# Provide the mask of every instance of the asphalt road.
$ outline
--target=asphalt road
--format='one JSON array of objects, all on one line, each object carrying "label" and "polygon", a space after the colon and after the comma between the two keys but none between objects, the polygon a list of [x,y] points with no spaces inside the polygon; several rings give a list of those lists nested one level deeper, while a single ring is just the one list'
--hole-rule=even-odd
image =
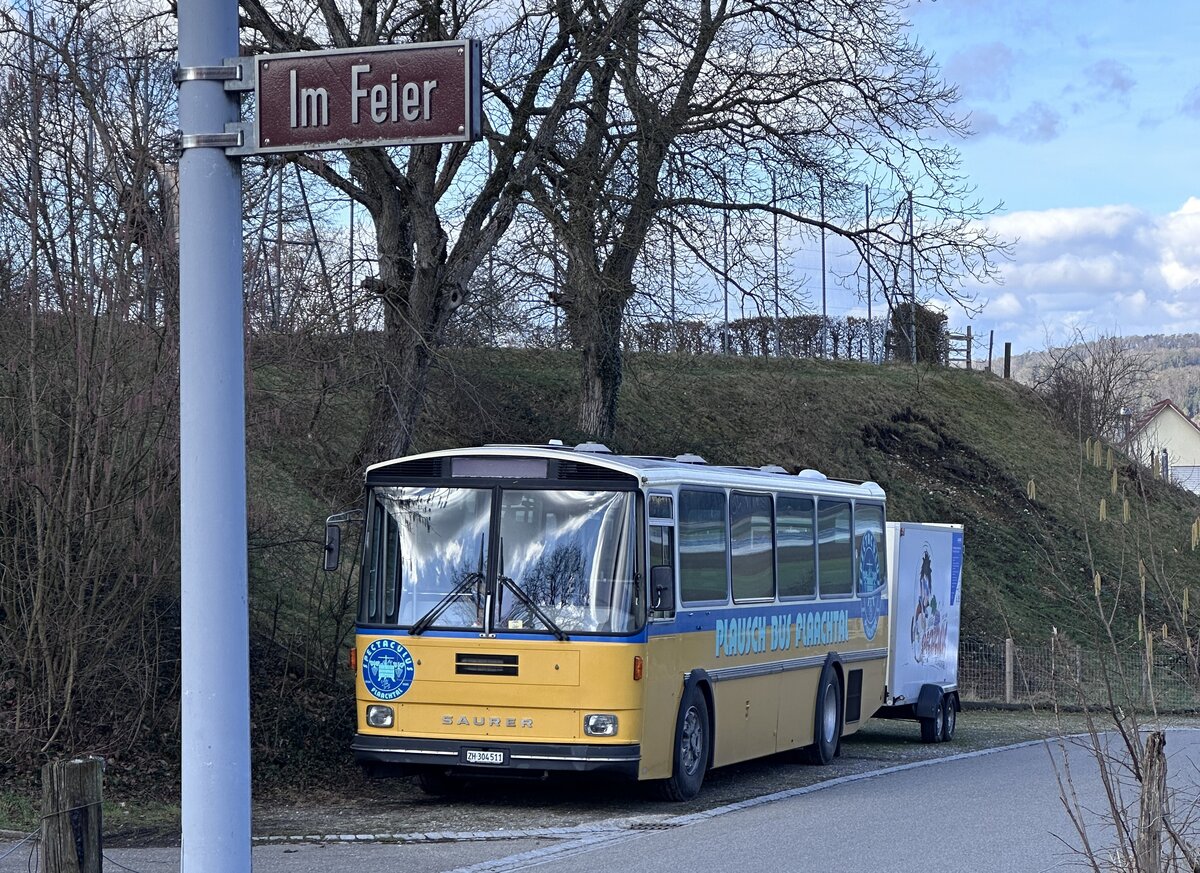
[{"label": "asphalt road", "polygon": [[[695,869],[815,870],[827,872],[881,870],[897,873],[950,869],[1030,873],[1079,867],[1079,839],[1063,805],[1058,777],[1069,773],[1087,822],[1089,842],[1102,851],[1112,845],[1113,834],[1099,813],[1107,807],[1095,760],[1085,749],[1049,742],[893,768],[873,774],[851,776],[734,805],[678,817],[655,816],[618,820],[560,832],[476,835],[474,839],[403,844],[356,841],[257,843],[253,851],[255,873],[377,869],[424,873],[500,873],[537,867],[550,873],[630,869],[648,873]],[[1171,787],[1195,798],[1200,792],[1200,731],[1169,731],[1167,745]],[[178,869],[179,849],[113,849],[104,868],[149,873]],[[0,862],[0,873],[28,870],[29,852],[24,846]],[[1123,797],[1136,808],[1136,792],[1127,785]],[[2,856],[13,844],[0,844]]]}]

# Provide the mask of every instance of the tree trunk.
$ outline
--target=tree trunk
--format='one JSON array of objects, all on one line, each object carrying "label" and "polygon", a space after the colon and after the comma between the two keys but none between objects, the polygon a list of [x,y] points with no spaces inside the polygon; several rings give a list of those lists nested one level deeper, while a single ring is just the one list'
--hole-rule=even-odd
[{"label": "tree trunk", "polygon": [[[379,363],[380,377],[364,450],[366,464],[403,456],[412,451],[431,370],[451,315],[464,298],[461,290],[445,283],[445,245],[430,245],[426,238],[415,244],[416,237],[437,236],[435,213],[402,202],[394,193],[381,198],[383,206],[372,210],[379,254],[379,280],[373,288],[381,297],[385,308],[385,335]],[[413,258],[414,249],[431,251],[431,255],[418,263]]]},{"label": "tree trunk", "polygon": [[376,390],[368,435],[367,450],[370,456],[363,459],[368,464],[405,456],[410,453],[415,442],[417,422],[423,409],[424,396],[433,359],[430,347],[413,336],[405,337],[388,332],[384,340],[380,363],[380,383]]},{"label": "tree trunk", "polygon": [[602,293],[600,299],[572,314],[569,320],[573,340],[581,354],[581,389],[578,425],[581,431],[593,438],[601,441],[611,439],[615,430],[617,405],[623,366],[620,337],[625,300],[624,296],[613,298]]}]

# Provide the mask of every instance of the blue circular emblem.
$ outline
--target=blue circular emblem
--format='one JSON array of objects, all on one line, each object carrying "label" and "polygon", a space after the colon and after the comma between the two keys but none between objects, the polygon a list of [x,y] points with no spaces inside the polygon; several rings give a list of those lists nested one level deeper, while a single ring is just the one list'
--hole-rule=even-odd
[{"label": "blue circular emblem", "polygon": [[376,640],[367,646],[362,655],[362,672],[364,683],[368,691],[375,697],[382,700],[392,700],[401,696],[408,691],[412,683],[415,671],[413,658],[404,646],[389,637]]},{"label": "blue circular emblem", "polygon": [[862,611],[862,623],[864,634],[869,641],[873,640],[878,628],[881,606],[882,583],[876,543],[873,532],[867,530],[862,537],[859,559],[859,592]]}]

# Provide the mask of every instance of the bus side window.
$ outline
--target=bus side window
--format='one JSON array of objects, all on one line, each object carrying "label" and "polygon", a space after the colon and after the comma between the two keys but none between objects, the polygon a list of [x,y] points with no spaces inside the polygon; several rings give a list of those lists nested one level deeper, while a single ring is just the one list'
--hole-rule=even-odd
[{"label": "bus side window", "polygon": [[393,622],[397,620],[398,607],[397,596],[400,572],[399,561],[399,527],[397,519],[390,513],[386,513],[386,544],[384,548],[385,565],[382,578],[383,598],[383,612],[382,621]]},{"label": "bus side window", "polygon": [[847,501],[822,499],[818,501],[818,589],[820,598],[852,596],[854,591],[852,538],[851,531],[851,504]]},{"label": "bus side window", "polygon": [[855,540],[854,549],[858,562],[858,589],[860,593],[873,591],[876,587],[883,588],[882,596],[886,596],[887,576],[884,516],[882,505],[860,504],[855,505],[854,521],[855,525]]},{"label": "bus side window", "polygon": [[[648,497],[649,533],[648,538],[649,544],[648,565],[650,569],[648,580],[648,602],[652,618],[668,618],[674,615],[675,573],[675,537],[673,499],[671,495],[653,494]],[[655,568],[668,568],[671,586],[670,591],[664,600],[660,601],[655,592]],[[662,607],[655,610],[656,603]],[[667,575],[659,571],[660,576]]]},{"label": "bus side window", "polygon": [[[666,525],[652,525],[649,529],[649,565],[651,569],[650,579],[651,589],[648,594],[653,617],[670,617],[674,612],[673,606],[674,594],[674,527]],[[670,595],[671,603],[663,604],[673,608],[653,609],[656,604],[656,596],[653,587],[654,569],[658,567],[668,567],[672,584]]]},{"label": "bus side window", "polygon": [[682,489],[679,495],[679,564],[680,594],[682,602],[727,602],[729,597],[727,508],[725,491]]},{"label": "bus side window", "polygon": [[384,548],[380,548],[383,542],[382,533],[388,514],[382,503],[377,500],[374,505],[372,513],[373,527],[372,545],[375,545],[367,590],[366,617],[367,622],[379,622],[381,618],[378,613],[379,605],[378,588],[383,573],[382,569]]},{"label": "bus side window", "polygon": [[810,497],[796,497],[780,495],[776,501],[777,525],[778,590],[780,598],[816,597],[816,557],[814,511],[814,500]]},{"label": "bus side window", "polygon": [[771,496],[766,494],[750,494],[733,491],[729,500],[732,590],[734,602],[749,600],[767,600],[775,597],[773,516]]}]

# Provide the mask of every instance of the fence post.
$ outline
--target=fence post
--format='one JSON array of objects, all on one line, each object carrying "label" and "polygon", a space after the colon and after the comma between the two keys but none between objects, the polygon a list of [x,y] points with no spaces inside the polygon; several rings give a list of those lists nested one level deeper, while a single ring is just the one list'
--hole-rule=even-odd
[{"label": "fence post", "polygon": [[972,347],[973,343],[973,335],[972,326],[968,324],[966,330],[966,335],[965,339],[966,345],[966,370],[972,370],[972,359],[973,351]]},{"label": "fence post", "polygon": [[41,873],[100,873],[102,862],[102,791],[103,759],[97,756],[47,763],[42,768],[42,810],[40,868]]},{"label": "fence post", "polygon": [[1007,341],[1004,345],[1004,354],[1003,377],[1006,381],[1011,378],[1011,363],[1012,343]]},{"label": "fence post", "polygon": [[1013,638],[1006,638],[1005,643],[1005,654],[1004,658],[1005,674],[1005,703],[1010,704],[1014,702],[1014,670],[1015,650]]},{"label": "fence post", "polygon": [[1135,838],[1135,858],[1138,870],[1144,873],[1159,873],[1162,869],[1162,839],[1163,817],[1166,800],[1166,781],[1165,734],[1159,730],[1148,735],[1144,748],[1141,764],[1142,779],[1138,827]]}]

